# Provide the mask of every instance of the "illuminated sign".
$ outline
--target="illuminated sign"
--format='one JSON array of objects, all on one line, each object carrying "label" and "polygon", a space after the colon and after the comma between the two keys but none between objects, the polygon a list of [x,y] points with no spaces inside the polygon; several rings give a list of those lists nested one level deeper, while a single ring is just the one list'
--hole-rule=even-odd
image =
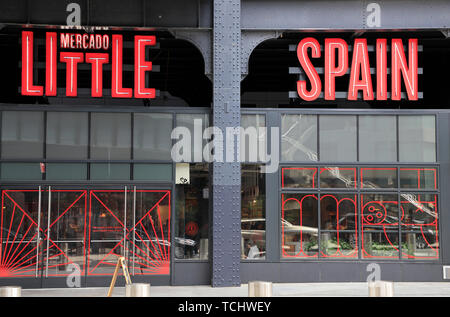
[{"label": "illuminated sign", "polygon": [[[335,100],[336,96],[335,85],[336,78],[347,74],[350,66],[347,100],[357,100],[358,95],[361,91],[364,100],[388,100],[388,61],[387,57],[388,43],[387,39],[377,39],[375,48],[376,56],[376,93],[374,93],[369,58],[367,40],[361,38],[355,39],[353,46],[353,53],[351,65],[349,63],[349,46],[344,40],[337,38],[326,38],[324,46],[324,81],[323,94],[325,100]],[[408,39],[408,60],[405,53],[402,39],[393,39],[389,42],[391,55],[390,68],[391,83],[390,100],[400,100],[402,93],[402,77],[406,91],[408,100],[418,100],[418,39]],[[297,56],[304,73],[308,80],[298,80],[297,85],[297,92],[300,98],[306,101],[313,101],[319,98],[322,92],[322,83],[317,70],[313,65],[310,58],[321,58],[321,46],[316,39],[310,37],[302,40],[297,47]],[[310,57],[307,50],[311,50]]]},{"label": "illuminated sign", "polygon": [[[111,97],[118,98],[155,98],[156,89],[145,87],[145,73],[152,70],[152,62],[145,60],[145,48],[156,44],[155,36],[138,35],[134,37],[134,88],[124,88],[122,82],[122,75],[123,39],[122,35],[115,34],[110,37],[109,35],[60,33],[52,32],[46,32],[46,74],[45,85],[38,85],[33,80],[33,31],[22,31],[22,73],[21,94],[28,96],[57,96],[57,69],[58,61],[66,64],[66,97],[76,97],[78,84],[77,80],[78,68],[79,63],[87,63],[91,65],[91,97],[103,97],[103,68],[105,64],[111,63]],[[64,51],[57,52],[59,38],[59,49]],[[111,46],[111,57],[108,50]],[[97,52],[101,50],[106,52]]]}]

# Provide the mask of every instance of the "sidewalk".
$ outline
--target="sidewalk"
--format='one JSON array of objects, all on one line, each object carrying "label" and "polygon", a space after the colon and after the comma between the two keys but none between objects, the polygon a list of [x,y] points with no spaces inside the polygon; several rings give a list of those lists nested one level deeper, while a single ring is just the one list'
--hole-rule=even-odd
[{"label": "sidewalk", "polygon": [[[286,297],[296,296],[305,297],[311,296],[316,297],[361,297],[368,296],[368,288],[367,283],[301,283],[291,284],[273,284],[273,297],[281,296]],[[243,284],[239,287],[213,288],[209,286],[151,286],[151,297],[247,297],[248,291],[247,284]],[[401,297],[427,296],[440,297],[450,297],[450,283],[445,282],[435,283],[437,282],[407,283],[398,282],[394,284],[394,295]],[[109,288],[61,288],[59,289],[22,289],[22,297],[105,297]],[[125,297],[125,289],[122,287],[115,287],[113,294],[114,297]]]}]

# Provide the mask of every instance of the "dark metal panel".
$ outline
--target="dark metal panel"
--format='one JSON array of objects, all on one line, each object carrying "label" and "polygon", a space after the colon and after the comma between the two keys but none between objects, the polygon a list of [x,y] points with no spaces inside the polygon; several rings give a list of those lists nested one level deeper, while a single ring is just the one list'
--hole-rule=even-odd
[{"label": "dark metal panel", "polygon": [[142,0],[129,0],[125,1],[119,0],[109,0],[106,4],[104,1],[94,0],[90,2],[90,18],[89,20],[91,25],[127,26],[143,26],[142,7]]},{"label": "dark metal panel", "polygon": [[145,1],[145,8],[146,26],[175,27],[197,27],[199,23],[199,15],[198,0],[172,0],[170,1]]},{"label": "dark metal panel", "polygon": [[2,0],[0,4],[0,23],[23,23],[27,21],[27,0]]},{"label": "dark metal panel", "polygon": [[250,281],[271,281],[275,282],[281,280],[281,268],[280,263],[256,263],[242,262],[240,267],[241,277],[241,283],[247,283]]},{"label": "dark metal panel", "polygon": [[431,264],[418,263],[416,264],[402,264],[402,280],[409,282],[438,282],[443,281],[443,270],[441,265]]},{"label": "dark metal panel", "polygon": [[[355,263],[338,261],[319,262],[315,261],[305,262],[260,263],[241,263],[241,279],[243,283],[256,280],[270,281],[276,283],[306,283],[329,282],[366,282],[368,277],[371,272],[367,272],[367,265],[373,262],[360,261]],[[442,266],[435,263],[396,263],[379,261],[375,262],[380,266],[381,280],[399,282],[439,282],[443,281],[442,274]]]},{"label": "dark metal panel", "polygon": [[286,283],[313,282],[317,282],[320,281],[320,270],[319,266],[317,262],[307,262],[301,263],[285,262],[280,264],[280,280],[277,282]]},{"label": "dark metal panel", "polygon": [[180,262],[174,261],[173,264],[174,269],[173,276],[173,285],[181,286],[184,285],[207,285],[211,283],[210,275],[210,266],[209,262],[197,262],[199,261],[191,262]]},{"label": "dark metal panel", "polygon": [[320,281],[335,282],[343,282],[354,281],[365,280],[365,275],[361,272],[360,268],[360,264],[353,262],[336,262],[338,263],[330,262],[323,262],[317,265],[317,266],[320,271]]},{"label": "dark metal panel", "polygon": [[71,13],[66,11],[68,3],[76,3],[80,5],[80,11],[81,24],[83,25],[87,24],[88,11],[87,6],[87,0],[80,0],[76,1],[70,0],[63,0],[59,1],[49,0],[42,0],[38,1],[28,1],[29,11],[29,15],[30,23],[37,24],[56,24],[67,25],[67,16]]}]

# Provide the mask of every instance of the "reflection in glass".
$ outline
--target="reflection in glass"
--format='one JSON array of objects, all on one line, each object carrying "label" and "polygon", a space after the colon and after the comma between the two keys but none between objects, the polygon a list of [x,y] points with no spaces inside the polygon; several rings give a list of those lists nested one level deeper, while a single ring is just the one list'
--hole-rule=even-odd
[{"label": "reflection in glass", "polygon": [[320,202],[321,214],[321,230],[355,230],[357,227],[357,199],[356,194],[321,194]]},{"label": "reflection in glass", "polygon": [[395,194],[361,194],[361,205],[362,223],[363,229],[367,227],[389,230],[394,229],[398,229],[398,196]]},{"label": "reflection in glass", "polygon": [[325,167],[320,169],[320,188],[357,188],[356,177],[357,179],[356,172],[356,168],[334,167]]},{"label": "reflection in glass", "polygon": [[83,159],[87,159],[88,147],[88,113],[84,112],[47,112],[46,149],[46,155],[48,159],[67,159],[72,160]]},{"label": "reflection in glass", "polygon": [[438,231],[433,229],[435,228],[427,227],[429,228],[423,228],[423,230],[417,231],[410,231],[402,233],[402,258],[422,260],[427,259],[435,259],[439,258],[439,250]]},{"label": "reflection in glass", "polygon": [[44,140],[44,112],[22,111],[3,111],[2,114],[1,141],[1,155],[3,159],[18,159],[22,158],[27,159],[36,159],[43,158]]},{"label": "reflection in glass", "polygon": [[317,184],[317,168],[311,167],[301,167],[297,168],[291,167],[293,168],[282,168],[282,188],[316,188]]},{"label": "reflection in glass", "polygon": [[399,158],[401,162],[436,162],[436,139],[435,116],[431,115],[427,115],[425,116],[399,116]]},{"label": "reflection in glass", "polygon": [[437,173],[436,168],[400,168],[400,188],[423,189],[437,189]]},{"label": "reflection in glass", "polygon": [[320,161],[326,161],[345,162],[350,161],[352,162],[357,160],[357,146],[356,141],[357,137],[356,128],[356,116],[336,115],[321,115],[319,118],[320,156]]},{"label": "reflection in glass", "polygon": [[90,158],[98,160],[129,160],[131,157],[131,114],[121,113],[91,113],[91,147]]},{"label": "reflection in glass", "polygon": [[361,168],[361,187],[369,189],[386,188],[398,188],[397,177],[397,168],[378,168],[372,167],[374,168]]},{"label": "reflection in glass", "polygon": [[357,258],[358,256],[358,246],[357,235],[356,233],[340,232],[321,232],[320,239],[320,247],[321,251],[320,256],[325,257],[336,258],[334,257]]},{"label": "reflection in glass", "polygon": [[240,142],[241,149],[240,156],[242,162],[250,162],[265,161],[265,154],[267,153],[266,144],[265,118],[265,115],[253,114],[242,114],[241,117],[241,126],[244,130],[243,131],[243,137]]},{"label": "reflection in glass", "polygon": [[[203,161],[203,149],[206,144],[210,140],[206,140],[202,138],[202,134],[205,129],[209,126],[209,118],[207,114],[176,114],[176,127],[183,127],[188,129],[190,133],[191,142],[190,151],[190,160],[185,163],[191,162],[195,162],[199,163]],[[181,157],[175,159],[178,161],[182,161],[182,158],[187,155],[184,153],[176,153],[181,155]],[[195,142],[195,138],[198,138],[199,132],[200,134],[200,142]]]},{"label": "reflection in glass", "polygon": [[170,152],[172,144],[171,136],[172,126],[172,114],[154,113],[134,113],[134,127],[133,150],[134,152],[133,157],[137,160],[170,160]]},{"label": "reflection in glass", "polygon": [[90,191],[90,229],[91,227],[90,237],[91,241],[112,240],[121,240],[123,239],[125,194],[124,191],[96,191]]},{"label": "reflection in glass", "polygon": [[190,168],[189,179],[186,184],[176,184],[176,216],[175,239],[175,257],[179,259],[193,259],[208,260],[209,225],[209,173],[207,164],[190,164]]},{"label": "reflection in glass", "polygon": [[282,216],[281,221],[282,243],[282,257],[317,257],[318,253],[318,212],[317,195],[313,194],[282,194]]},{"label": "reflection in glass", "polygon": [[432,194],[419,194],[403,193],[399,196],[401,197],[402,219],[402,225],[411,226],[412,230],[417,229],[417,226],[430,225],[437,225],[437,220],[438,216],[437,211],[437,200],[436,195]]},{"label": "reflection in glass", "polygon": [[359,160],[363,162],[397,162],[397,157],[396,116],[375,116],[372,115],[368,116],[359,116]]},{"label": "reflection in glass", "polygon": [[265,198],[265,174],[260,171],[260,165],[242,165],[241,200],[241,233],[242,237],[241,242],[241,257],[244,259],[264,259],[266,248],[266,227]]},{"label": "reflection in glass", "polygon": [[363,243],[362,254],[363,258],[394,258],[398,259],[399,255],[399,236],[398,231],[386,232],[381,232],[365,231],[363,234]]},{"label": "reflection in glass", "polygon": [[281,130],[281,157],[282,161],[318,161],[317,152],[317,115],[286,115],[288,114],[282,115]]}]

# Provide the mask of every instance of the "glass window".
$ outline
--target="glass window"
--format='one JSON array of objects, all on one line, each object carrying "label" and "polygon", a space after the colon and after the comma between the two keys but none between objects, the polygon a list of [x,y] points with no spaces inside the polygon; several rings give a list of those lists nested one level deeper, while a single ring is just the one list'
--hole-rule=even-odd
[{"label": "glass window", "polygon": [[363,229],[368,228],[382,230],[398,230],[399,221],[398,206],[398,194],[361,194],[361,212]]},{"label": "glass window", "polygon": [[281,157],[282,161],[317,161],[317,115],[285,115],[282,115],[281,130]]},{"label": "glass window", "polygon": [[282,237],[282,257],[287,258],[317,258],[318,254],[318,198],[316,194],[303,194],[282,194],[282,201],[281,227]]},{"label": "glass window", "polygon": [[130,180],[130,164],[105,163],[90,163],[90,180]]},{"label": "glass window", "polygon": [[320,145],[320,161],[329,161],[342,162],[355,161],[357,160],[356,124],[356,116],[328,115],[322,115],[319,117],[320,121],[319,125]]},{"label": "glass window", "polygon": [[127,160],[131,159],[131,117],[129,113],[92,113],[91,118],[91,159],[104,160]]},{"label": "glass window", "polygon": [[436,152],[435,117],[431,115],[427,116],[399,116],[399,157],[401,162],[436,162]]},{"label": "glass window", "polygon": [[241,258],[250,260],[259,259],[265,259],[266,243],[266,235],[265,188],[265,174],[261,172],[260,165],[242,165],[242,180],[241,191],[242,195],[241,202],[241,208],[242,212],[241,221]]},{"label": "glass window", "polygon": [[46,163],[46,180],[87,180],[87,164],[57,163]]},{"label": "glass window", "polygon": [[321,230],[355,230],[357,227],[357,199],[356,194],[321,194],[320,202],[321,212]]},{"label": "glass window", "polygon": [[397,157],[396,116],[359,116],[359,160],[365,162],[397,162]]},{"label": "glass window", "polygon": [[241,126],[244,130],[243,132],[244,137],[241,140],[241,161],[250,162],[265,161],[265,154],[267,153],[266,144],[265,117],[264,115],[252,114],[247,115],[241,115]]},{"label": "glass window", "polygon": [[357,183],[356,181],[357,177],[357,173],[356,168],[352,167],[353,168],[339,167],[324,167],[320,169],[320,188],[357,188]]},{"label": "glass window", "polygon": [[282,168],[282,188],[317,188],[317,167],[290,167],[288,168]]},{"label": "glass window", "polygon": [[394,167],[390,168],[385,168],[372,167],[368,168],[361,168],[361,187],[367,189],[390,188],[398,188],[397,175],[397,168]]},{"label": "glass window", "polygon": [[185,184],[176,184],[176,216],[175,239],[175,257],[178,259],[187,259],[208,260],[209,226],[209,173],[207,164],[190,164],[189,172],[189,176]]},{"label": "glass window", "polygon": [[133,143],[134,159],[139,160],[170,160],[172,155],[170,155],[172,144],[171,136],[172,128],[172,114],[154,113],[136,113],[134,116],[134,134]]},{"label": "glass window", "polygon": [[[188,158],[185,161],[186,163],[191,162],[203,162],[203,147],[207,144],[208,140],[203,139],[203,132],[209,125],[208,114],[176,114],[176,123],[177,127],[184,127],[188,129],[190,133],[191,144],[189,149],[184,148],[177,154],[184,158],[184,157]],[[184,143],[180,140],[175,140],[175,144],[179,142]],[[188,149],[190,153],[185,153]]]},{"label": "glass window", "polygon": [[88,113],[76,112],[48,112],[47,115],[46,157],[49,159],[66,159],[71,160],[84,159],[88,159]]},{"label": "glass window", "polygon": [[401,188],[422,189],[437,189],[437,172],[436,168],[411,168],[400,168],[400,184]]},{"label": "glass window", "polygon": [[172,180],[172,164],[134,164],[133,169],[134,180],[139,180],[160,181],[168,181],[168,182]]},{"label": "glass window", "polygon": [[1,178],[4,180],[42,180],[42,175],[39,163],[1,163]]},{"label": "glass window", "polygon": [[399,259],[399,236],[398,231],[386,231],[382,232],[368,231],[363,232],[363,236],[362,255],[363,258],[372,258]]},{"label": "glass window", "polygon": [[44,138],[44,116],[43,112],[23,111],[4,111],[2,114],[2,137],[1,154],[3,159],[36,159],[43,158]]}]

